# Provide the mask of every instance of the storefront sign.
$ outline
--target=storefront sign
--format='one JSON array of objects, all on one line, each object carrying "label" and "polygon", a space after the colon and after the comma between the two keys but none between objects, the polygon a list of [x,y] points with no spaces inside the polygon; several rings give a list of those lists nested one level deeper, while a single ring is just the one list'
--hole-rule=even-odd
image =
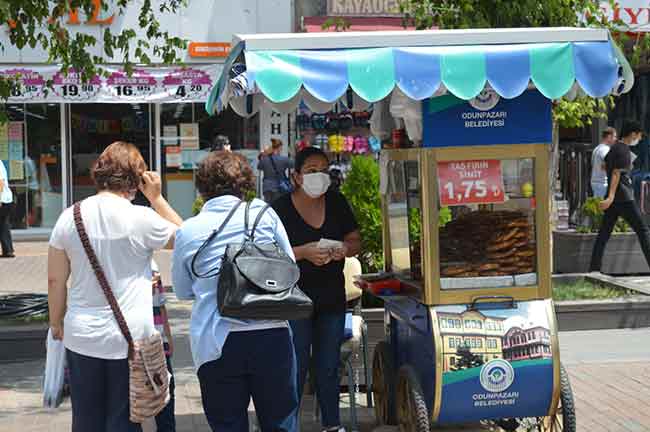
[{"label": "storefront sign", "polygon": [[230,52],[231,47],[231,43],[217,42],[190,42],[188,49],[189,53],[191,57],[209,57],[224,58],[228,56]]},{"label": "storefront sign", "polygon": [[463,306],[440,306],[435,308],[442,344],[443,371],[442,376],[442,397],[440,411],[437,421],[442,424],[465,423],[491,418],[511,418],[542,417],[548,414],[553,392],[553,349],[549,319],[550,301],[518,302],[514,308],[473,310]]},{"label": "storefront sign", "polygon": [[328,15],[349,16],[383,16],[400,15],[399,0],[328,0],[327,7]]},{"label": "storefront sign", "polygon": [[[222,65],[213,64],[181,68],[161,67],[138,68],[130,76],[120,69],[110,66],[104,67],[108,73],[107,77],[96,76],[84,83],[79,73],[71,69],[67,74],[62,73],[57,66],[9,67],[0,68],[0,75],[16,80],[16,85],[12,90],[8,102],[13,103],[75,102],[82,103],[128,103],[139,102],[143,103],[164,102],[204,102],[209,94],[222,69]],[[51,88],[46,84],[51,81]]]},{"label": "storefront sign", "polygon": [[552,139],[551,101],[535,90],[526,91],[519,97],[512,99],[501,98],[494,90],[484,90],[479,96],[467,102],[452,95],[447,95],[430,99],[424,102],[424,130],[423,147],[468,146],[533,143],[550,143]]},{"label": "storefront sign", "polygon": [[608,1],[601,1],[600,7],[610,22],[615,23],[622,23],[621,29],[640,33],[650,31],[650,5],[647,0],[618,0],[613,4]]},{"label": "storefront sign", "polygon": [[437,162],[438,173],[439,197],[441,206],[454,206],[472,204],[486,204],[503,203],[505,199],[504,186],[500,160],[466,160],[461,161]]},{"label": "storefront sign", "polygon": [[165,148],[166,162],[166,166],[169,168],[180,168],[182,164],[182,149],[178,146],[171,146]]}]

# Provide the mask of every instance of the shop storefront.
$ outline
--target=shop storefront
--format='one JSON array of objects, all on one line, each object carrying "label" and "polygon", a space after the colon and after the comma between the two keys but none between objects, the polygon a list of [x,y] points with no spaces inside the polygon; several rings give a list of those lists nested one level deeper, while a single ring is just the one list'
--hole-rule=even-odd
[{"label": "shop storefront", "polygon": [[[197,161],[216,145],[227,140],[234,151],[240,151],[253,161],[270,136],[260,125],[261,113],[243,119],[229,111],[218,117],[210,117],[205,113],[204,104],[214,82],[221,72],[234,33],[289,32],[293,29],[291,0],[275,0],[242,4],[219,0],[192,2],[177,15],[160,16],[161,26],[190,42],[183,66],[169,67],[154,64],[137,68],[132,76],[127,76],[118,65],[107,65],[108,77],[97,77],[83,84],[72,70],[66,77],[58,72],[58,67],[46,64],[46,53],[30,49],[19,51],[3,40],[6,49],[0,67],[0,74],[20,77],[20,85],[15,88],[6,106],[10,122],[0,127],[0,157],[7,169],[16,204],[11,224],[18,234],[46,237],[63,209],[95,192],[89,172],[93,162],[106,146],[119,139],[133,142],[140,150],[151,168],[162,173],[165,192],[172,204],[185,217],[189,217],[195,196],[194,175]],[[111,5],[96,23],[85,21],[82,13],[68,23],[71,32],[80,31],[100,36],[107,25],[115,33],[125,28],[138,28],[137,23],[130,17],[138,14],[112,15]]]}]

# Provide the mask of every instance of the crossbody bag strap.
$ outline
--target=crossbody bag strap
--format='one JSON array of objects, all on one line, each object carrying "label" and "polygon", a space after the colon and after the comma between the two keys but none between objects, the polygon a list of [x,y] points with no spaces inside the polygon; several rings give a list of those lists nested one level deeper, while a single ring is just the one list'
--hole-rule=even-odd
[{"label": "crossbody bag strap", "polygon": [[284,171],[281,173],[278,169],[273,158],[273,155],[269,155],[271,156],[268,156],[270,160],[274,170],[276,174],[284,179],[288,179]]},{"label": "crossbody bag strap", "polygon": [[260,211],[257,216],[254,222],[250,235],[251,241],[254,241],[255,233],[258,226],[262,218],[265,213],[270,207],[271,206],[267,203]]},{"label": "crossbody bag strap", "polygon": [[83,247],[100,286],[110,306],[121,332],[128,343],[128,358],[133,360],[134,348],[134,342],[128,326],[117,301],[105,275],[102,267],[92,247],[84,225],[81,213],[81,202],[74,203],[73,212],[74,220],[77,232]]},{"label": "crossbody bag strap", "polygon": [[231,210],[219,228],[213,231],[213,232],[199,248],[192,259],[191,266],[191,270],[193,275],[198,278],[210,278],[219,275],[217,268],[209,270],[203,274],[199,274],[196,269],[196,262],[199,256],[218,235],[220,235],[235,213],[242,203],[240,200]]}]

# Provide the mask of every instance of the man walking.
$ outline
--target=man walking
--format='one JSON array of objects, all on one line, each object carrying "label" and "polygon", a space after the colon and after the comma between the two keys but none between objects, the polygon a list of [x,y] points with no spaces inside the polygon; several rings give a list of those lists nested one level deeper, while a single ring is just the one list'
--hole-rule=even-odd
[{"label": "man walking", "polygon": [[592,154],[592,162],[591,185],[594,197],[605,198],[608,192],[607,185],[608,187],[607,173],[604,166],[605,164],[605,158],[609,151],[611,146],[617,142],[617,134],[615,129],[611,127],[607,127],[602,133],[601,143],[595,148]]},{"label": "man walking", "polygon": [[635,231],[638,237],[647,262],[650,267],[650,229],[642,220],[639,208],[635,200],[633,187],[630,172],[632,165],[632,158],[630,147],[637,145],[643,135],[639,122],[629,120],[624,123],[621,133],[622,141],[612,145],[605,158],[606,169],[608,184],[608,195],[600,204],[600,208],[605,211],[603,221],[593,251],[590,267],[590,271],[600,271],[605,247],[610,237],[619,216],[623,217]]},{"label": "man walking", "polygon": [[10,227],[10,219],[11,209],[13,205],[13,195],[9,185],[8,175],[3,162],[0,159],[0,246],[2,250],[1,258],[11,258],[15,257],[12,241]]}]

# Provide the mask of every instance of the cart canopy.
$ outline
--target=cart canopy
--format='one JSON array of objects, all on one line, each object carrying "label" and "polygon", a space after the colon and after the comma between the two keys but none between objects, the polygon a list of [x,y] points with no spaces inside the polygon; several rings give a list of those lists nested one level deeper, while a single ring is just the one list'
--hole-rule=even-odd
[{"label": "cart canopy", "polygon": [[595,97],[624,93],[632,87],[634,79],[632,70],[619,48],[613,43],[606,29],[536,28],[532,29],[507,29],[374,32],[370,33],[276,34],[235,36],[232,50],[224,69],[206,104],[209,113],[219,112],[230,105],[239,115],[248,116],[254,114],[262,104],[270,104],[279,112],[291,112],[302,100],[314,111],[327,112],[336,101],[342,98],[362,106],[384,99],[397,88],[411,99],[420,100],[448,93],[465,100],[473,99],[486,88],[491,88],[504,98],[514,98],[531,88],[536,88],[548,99],[556,99],[584,94]]}]

